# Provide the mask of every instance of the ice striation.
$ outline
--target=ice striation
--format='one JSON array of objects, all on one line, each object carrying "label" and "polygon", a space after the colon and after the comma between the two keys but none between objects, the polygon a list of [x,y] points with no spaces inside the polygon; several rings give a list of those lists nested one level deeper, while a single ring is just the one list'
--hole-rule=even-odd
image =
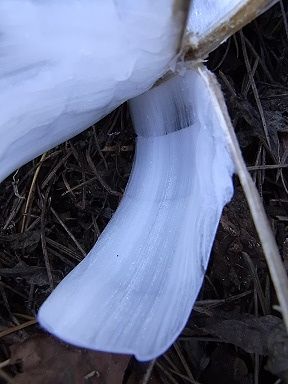
[{"label": "ice striation", "polygon": [[83,347],[104,351],[133,354],[140,360],[145,361],[159,356],[172,344],[184,327],[200,290],[223,206],[230,200],[233,190],[232,182],[233,164],[226,147],[226,141],[209,96],[207,87],[196,69],[190,69],[130,101],[130,107],[137,137],[137,146],[133,169],[123,198],[115,214],[90,253],[58,286],[42,306],[38,315],[39,323],[53,334],[70,343]]},{"label": "ice striation", "polygon": [[81,132],[117,107],[123,102],[145,91],[174,64],[182,33],[185,13],[180,6],[185,0],[178,1],[179,7],[175,7],[175,0],[132,0],[107,0],[103,1],[85,0],[0,0],[0,102],[1,106],[0,125],[0,181],[20,166],[37,156]]}]

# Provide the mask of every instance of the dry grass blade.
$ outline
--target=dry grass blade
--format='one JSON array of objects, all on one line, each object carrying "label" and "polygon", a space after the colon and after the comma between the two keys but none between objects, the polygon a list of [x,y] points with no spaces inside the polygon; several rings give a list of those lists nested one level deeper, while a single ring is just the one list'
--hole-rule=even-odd
[{"label": "dry grass blade", "polygon": [[67,188],[67,191],[63,192],[62,195],[63,196],[64,196],[69,193],[73,193],[74,191],[78,189],[95,181],[96,180],[98,180],[98,176],[97,178],[96,176],[91,178],[90,179],[76,185],[77,186]]},{"label": "dry grass blade", "polygon": [[255,225],[257,231],[261,242],[266,259],[281,308],[284,321],[288,332],[288,281],[286,272],[280,255],[278,249],[273,232],[269,223],[257,190],[255,185],[252,180],[244,164],[242,164],[243,170],[238,174],[247,199]]},{"label": "dry grass blade", "polygon": [[86,152],[86,158],[88,163],[92,170],[95,175],[95,176],[103,188],[110,194],[118,197],[122,197],[122,193],[113,190],[103,179],[99,174],[87,150]]},{"label": "dry grass blade", "polygon": [[180,348],[179,347],[177,343],[176,344],[175,342],[174,347],[179,358],[187,374],[187,375],[191,381],[191,382],[196,383],[196,382],[193,376],[188,364],[183,355]]},{"label": "dry grass blade", "polygon": [[269,308],[267,304],[267,300],[266,299],[263,291],[261,285],[257,272],[253,263],[250,257],[246,252],[242,252],[242,253],[246,260],[254,280],[254,285],[255,283],[256,290],[262,309],[263,314],[266,315],[270,313]]},{"label": "dry grass blade", "polygon": [[23,218],[21,226],[21,233],[23,233],[26,229],[28,225],[28,216],[31,209],[32,202],[35,190],[36,182],[42,165],[44,160],[45,160],[47,153],[45,152],[42,156],[33,176],[31,184],[26,202],[24,210]]},{"label": "dry grass blade", "polygon": [[246,168],[250,171],[265,170],[271,170],[275,169],[277,170],[283,168],[288,168],[288,164],[280,164],[270,165],[266,164],[264,165],[260,165],[250,166]]},{"label": "dry grass blade", "polygon": [[0,369],[6,368],[5,367],[10,365],[10,361],[12,360],[8,359],[2,362],[0,362]]},{"label": "dry grass blade", "polygon": [[257,88],[255,82],[253,74],[249,60],[246,47],[245,39],[243,33],[243,31],[240,31],[240,35],[243,53],[247,71],[251,85],[255,99],[259,112],[263,126],[263,128],[268,146],[271,147],[270,137],[269,136],[267,124],[264,113],[263,109],[259,96]]},{"label": "dry grass blade", "polygon": [[265,62],[259,55],[256,51],[254,47],[246,36],[244,36],[245,42],[249,48],[251,52],[259,62],[264,72],[269,80],[269,81],[273,83],[274,80]]},{"label": "dry grass blade", "polygon": [[283,20],[286,34],[287,40],[288,38],[288,24],[287,15],[285,11],[283,0],[280,0],[280,4],[281,10],[283,16]]},{"label": "dry grass blade", "polygon": [[1,338],[10,334],[18,331],[33,325],[37,323],[37,321],[38,320],[34,319],[21,324],[11,327],[0,332],[0,338]]},{"label": "dry grass blade", "polygon": [[0,286],[5,288],[11,291],[25,300],[27,300],[27,296],[21,292],[6,284],[1,281],[0,282]]},{"label": "dry grass blade", "polygon": [[151,376],[152,374],[152,372],[156,362],[156,359],[155,359],[151,361],[144,376],[141,384],[148,384]]},{"label": "dry grass blade", "polygon": [[[179,384],[177,380],[175,379],[174,378],[170,372],[168,371],[171,371],[165,368],[167,367],[165,367],[159,362],[156,363],[156,364],[160,369],[167,378],[168,379],[170,380],[170,383],[175,384]],[[176,374],[179,376],[178,372],[173,372]],[[181,377],[181,374],[180,375]]]},{"label": "dry grass blade", "polygon": [[43,182],[42,181],[41,188],[43,190],[45,188],[56,174],[59,169],[63,166],[72,154],[72,151],[69,151],[55,166],[47,176]]},{"label": "dry grass blade", "polygon": [[223,96],[216,78],[202,65],[199,69],[204,81],[209,85],[210,94],[217,108],[219,122],[226,131],[228,143],[242,187],[244,191],[250,210],[254,223],[260,239],[267,263],[275,289],[281,308],[283,319],[288,332],[288,280],[285,268],[282,261],[274,235],[267,217],[257,189],[251,177],[243,159],[237,138],[229,116]]},{"label": "dry grass blade", "polygon": [[179,382],[179,381],[174,379],[172,375],[173,374],[179,378],[179,379],[183,379],[186,382],[193,384],[200,384],[200,383],[181,373],[176,370],[171,368],[167,369],[162,364],[157,362],[157,365],[163,372],[171,381],[173,384],[176,383],[178,384]]},{"label": "dry grass blade", "polygon": [[24,200],[24,199],[19,198],[14,202],[13,207],[10,214],[7,219],[3,227],[3,230],[6,230],[17,215],[17,214],[20,210],[23,204]]},{"label": "dry grass blade", "polygon": [[14,382],[13,378],[1,369],[0,370],[0,376],[4,381],[5,379],[6,383],[11,384],[15,383]]},{"label": "dry grass blade", "polygon": [[49,258],[47,247],[45,231],[45,222],[46,210],[47,202],[49,194],[49,188],[46,192],[44,197],[42,197],[42,201],[41,222],[41,242],[43,255],[49,283],[51,291],[52,291],[54,286],[52,273]]},{"label": "dry grass blade", "polygon": [[54,209],[51,206],[50,209],[53,214],[61,226],[62,226],[76,246],[85,258],[86,255],[86,253],[85,251],[81,246],[77,240],[61,219]]}]

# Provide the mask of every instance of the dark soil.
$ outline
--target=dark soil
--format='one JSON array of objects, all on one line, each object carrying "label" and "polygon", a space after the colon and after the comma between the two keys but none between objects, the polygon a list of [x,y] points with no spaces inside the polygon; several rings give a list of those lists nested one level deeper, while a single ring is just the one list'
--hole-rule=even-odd
[{"label": "dark soil", "polygon": [[[25,373],[24,353],[15,347],[19,341],[27,340],[29,352],[50,346],[51,341],[47,341],[37,325],[31,325],[40,305],[58,283],[89,251],[115,211],[123,193],[131,170],[134,148],[134,135],[127,107],[123,105],[107,117],[80,135],[24,166],[2,183],[0,192],[0,383],[5,383],[15,376],[15,383],[62,383],[60,378],[45,379],[45,371],[52,359],[38,353],[35,365],[42,361],[41,378]],[[257,235],[239,182],[235,177],[235,194],[232,202],[225,208],[216,239],[204,285],[187,326],[179,339],[168,352],[154,363],[152,383],[219,383],[240,384],[288,382],[288,342],[279,313],[277,300]],[[217,76],[222,86],[245,159],[261,195],[286,266],[288,267],[288,186],[287,182],[288,132],[288,43],[287,4],[283,2],[286,13],[277,5],[219,47],[209,58],[208,66]],[[121,380],[105,381],[112,383],[138,383],[148,367],[130,359],[121,362]],[[7,329],[27,322],[29,326],[4,336]],[[77,361],[78,373],[83,367],[79,355]],[[70,352],[64,359],[75,359],[72,351],[67,347]],[[58,364],[53,371],[61,370]]]}]

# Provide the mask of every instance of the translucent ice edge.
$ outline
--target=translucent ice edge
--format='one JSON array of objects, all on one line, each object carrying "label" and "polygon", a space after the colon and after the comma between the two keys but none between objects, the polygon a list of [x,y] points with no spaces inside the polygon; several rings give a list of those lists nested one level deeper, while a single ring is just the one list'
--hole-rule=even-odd
[{"label": "translucent ice edge", "polygon": [[194,37],[202,38],[214,29],[218,27],[224,22],[229,22],[229,19],[235,15],[241,8],[246,6],[250,3],[255,2],[259,9],[259,14],[270,8],[270,7],[275,4],[280,0],[258,0],[258,2],[254,0],[192,0],[189,15],[187,28],[190,33],[193,33]]},{"label": "translucent ice edge", "polygon": [[200,36],[209,32],[211,28],[216,27],[222,23],[225,19],[229,19],[229,17],[238,11],[240,7],[244,6],[249,0],[193,0],[191,4],[189,15],[188,24],[187,28],[189,32],[192,32]]},{"label": "translucent ice edge", "polygon": [[91,0],[0,0],[0,7],[0,181],[1,181],[17,168],[39,155],[81,132],[102,118],[125,101],[146,91],[173,65],[181,36],[183,16],[181,11],[174,12],[174,0],[120,0],[95,1]]},{"label": "translucent ice edge", "polygon": [[133,168],[125,194],[115,214],[90,253],[58,286],[41,307],[38,316],[39,323],[50,332],[67,342],[90,349],[135,355],[138,360],[145,361],[155,358],[167,350],[184,328],[202,284],[211,249],[223,207],[230,199],[233,193],[232,176],[234,167],[226,148],[226,142],[209,97],[209,92],[196,70],[188,70],[183,76],[178,75],[161,85],[130,101],[132,115],[138,137],[136,154]]}]

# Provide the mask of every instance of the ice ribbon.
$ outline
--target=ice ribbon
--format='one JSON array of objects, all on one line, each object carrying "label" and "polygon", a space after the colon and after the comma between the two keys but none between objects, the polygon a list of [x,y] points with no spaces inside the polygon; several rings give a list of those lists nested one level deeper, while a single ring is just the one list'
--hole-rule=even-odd
[{"label": "ice ribbon", "polygon": [[136,153],[133,169],[122,201],[114,216],[89,254],[58,286],[41,307],[38,317],[40,324],[52,333],[71,344],[104,351],[133,354],[140,360],[149,360],[161,354],[172,344],[184,327],[201,287],[216,231],[223,207],[230,199],[233,191],[232,180],[233,164],[227,151],[225,138],[218,121],[206,87],[197,70],[187,70],[184,74],[176,76],[131,101],[130,106],[135,129],[138,135]]},{"label": "ice ribbon", "polygon": [[99,120],[125,101],[142,93],[148,89],[174,65],[182,34],[185,17],[185,0],[119,0],[40,0],[0,0],[0,103],[1,107],[0,122],[0,182],[18,167],[39,155],[81,132]]},{"label": "ice ribbon", "polygon": [[190,9],[187,26],[189,44],[191,49],[190,57],[203,59],[205,57],[216,48],[230,36],[268,9],[280,0],[192,0]]}]

